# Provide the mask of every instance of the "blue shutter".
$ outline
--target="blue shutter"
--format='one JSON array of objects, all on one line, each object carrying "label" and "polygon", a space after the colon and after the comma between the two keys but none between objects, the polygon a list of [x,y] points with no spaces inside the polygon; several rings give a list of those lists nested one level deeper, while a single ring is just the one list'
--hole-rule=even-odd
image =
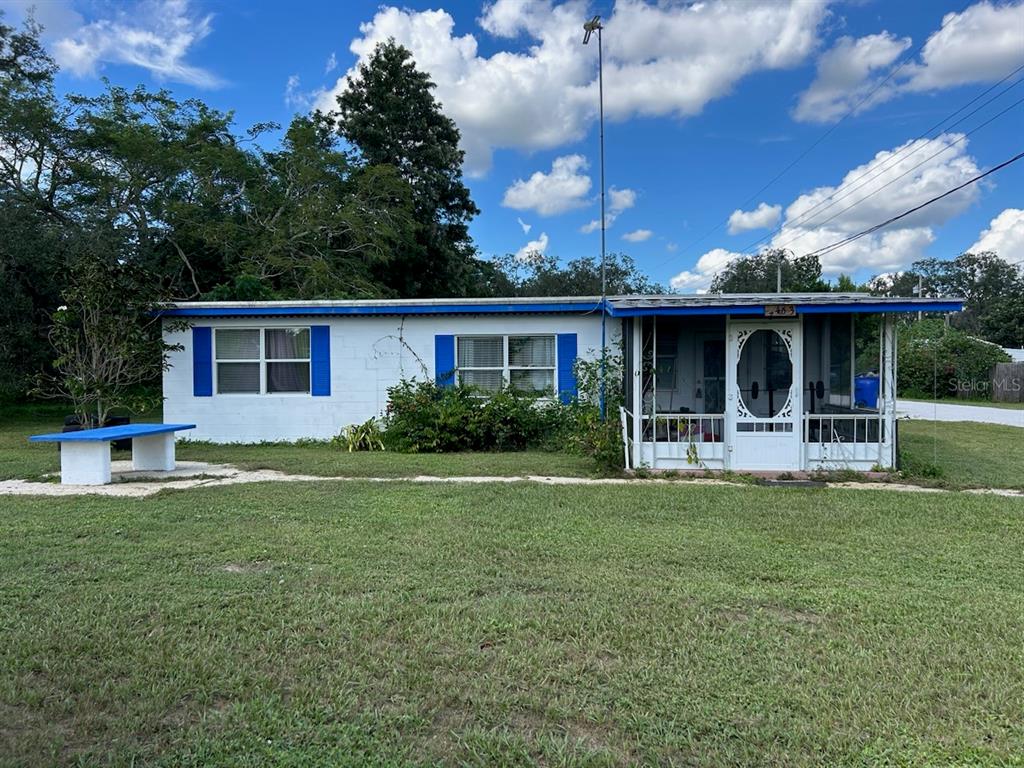
[{"label": "blue shutter", "polygon": [[438,386],[447,387],[455,386],[455,335],[435,335],[435,382]]},{"label": "blue shutter", "polygon": [[331,396],[330,340],[330,327],[325,325],[310,327],[311,359],[311,369],[310,376],[312,396]]},{"label": "blue shutter", "polygon": [[213,388],[212,348],[212,327],[192,326],[193,379],[193,396],[198,397],[207,397],[212,396]]},{"label": "blue shutter", "polygon": [[577,356],[577,334],[573,333],[557,334],[557,388],[561,402],[568,405],[577,395],[577,385],[574,367]]}]

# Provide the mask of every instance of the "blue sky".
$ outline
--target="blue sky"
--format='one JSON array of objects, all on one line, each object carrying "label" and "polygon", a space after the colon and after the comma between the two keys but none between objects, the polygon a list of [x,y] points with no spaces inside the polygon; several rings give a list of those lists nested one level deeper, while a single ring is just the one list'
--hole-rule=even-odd
[{"label": "blue sky", "polygon": [[[581,46],[582,22],[597,12],[605,19],[604,41],[609,250],[629,252],[654,279],[683,291],[702,290],[727,261],[770,243],[799,253],[814,251],[945,191],[1024,149],[1024,86],[1020,71],[951,119],[941,122],[1024,63],[1024,2],[766,2],[645,3],[640,0],[554,3],[544,0],[498,0],[494,3],[407,2],[395,7],[372,2],[227,2],[153,0],[137,3],[54,0],[35,3],[48,47],[62,66],[59,88],[88,93],[101,89],[101,76],[123,86],[144,83],[233,111],[239,130],[266,119],[286,123],[296,111],[330,105],[347,72],[380,40],[392,36],[407,46],[438,84],[437,95],[463,132],[468,182],[481,212],[471,230],[482,255],[542,249],[563,259],[599,253],[596,46]],[[1024,160],[890,228],[823,256],[827,274],[846,272],[861,278],[898,269],[923,256],[950,258],[969,248],[993,248],[1010,261],[1024,261]],[[0,0],[9,20],[20,20],[31,2]],[[767,183],[810,148],[809,153],[768,187]]]}]

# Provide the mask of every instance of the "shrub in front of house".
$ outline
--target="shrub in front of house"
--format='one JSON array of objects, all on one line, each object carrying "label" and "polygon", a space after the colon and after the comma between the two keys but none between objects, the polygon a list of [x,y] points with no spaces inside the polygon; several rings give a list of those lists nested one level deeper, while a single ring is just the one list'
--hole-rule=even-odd
[{"label": "shrub in front of house", "polygon": [[477,450],[484,451],[511,451],[545,447],[547,438],[560,430],[561,410],[558,404],[539,402],[536,398],[509,390],[486,396],[476,389],[461,385],[441,387],[430,381],[404,381],[389,389],[389,402],[383,422],[385,445],[392,450],[408,452],[451,452]]},{"label": "shrub in front of house", "polygon": [[1009,356],[998,346],[971,336],[957,329],[947,327],[941,319],[926,319],[901,328],[898,347],[898,393],[902,396],[923,398],[964,397],[972,399],[991,399],[991,370],[996,363],[1010,361]]},{"label": "shrub in front of house", "polygon": [[577,361],[576,372],[580,394],[567,405],[506,389],[492,395],[461,384],[443,387],[432,381],[403,381],[388,390],[389,402],[382,423],[384,445],[390,450],[404,452],[510,451],[535,449],[575,453],[592,457],[603,469],[621,469],[623,461],[622,437],[618,411],[621,400],[621,358],[613,355],[606,363],[606,396],[608,419],[601,420],[599,405],[600,364],[595,361]]}]

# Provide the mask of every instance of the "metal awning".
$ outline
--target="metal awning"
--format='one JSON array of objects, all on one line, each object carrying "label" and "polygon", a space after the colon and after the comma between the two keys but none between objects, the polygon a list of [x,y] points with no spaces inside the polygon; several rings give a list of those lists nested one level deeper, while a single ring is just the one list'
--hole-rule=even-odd
[{"label": "metal awning", "polygon": [[647,296],[633,295],[608,297],[607,303],[610,316],[629,317],[659,315],[737,315],[781,317],[820,313],[944,312],[961,311],[964,301],[958,298],[942,299],[925,298],[881,297],[866,293],[824,293],[705,294],[701,295],[655,295]]}]

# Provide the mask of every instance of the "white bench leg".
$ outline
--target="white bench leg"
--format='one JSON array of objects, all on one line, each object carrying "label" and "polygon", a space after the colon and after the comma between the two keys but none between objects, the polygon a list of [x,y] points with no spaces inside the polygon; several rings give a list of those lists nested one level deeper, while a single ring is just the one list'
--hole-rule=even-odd
[{"label": "white bench leg", "polygon": [[109,442],[100,441],[98,442],[62,442],[61,447],[61,484],[74,485],[99,485],[111,483],[111,446]]},{"label": "white bench leg", "polygon": [[143,437],[134,437],[132,443],[132,461],[134,470],[164,471],[172,471],[175,467],[175,442],[173,432]]}]

